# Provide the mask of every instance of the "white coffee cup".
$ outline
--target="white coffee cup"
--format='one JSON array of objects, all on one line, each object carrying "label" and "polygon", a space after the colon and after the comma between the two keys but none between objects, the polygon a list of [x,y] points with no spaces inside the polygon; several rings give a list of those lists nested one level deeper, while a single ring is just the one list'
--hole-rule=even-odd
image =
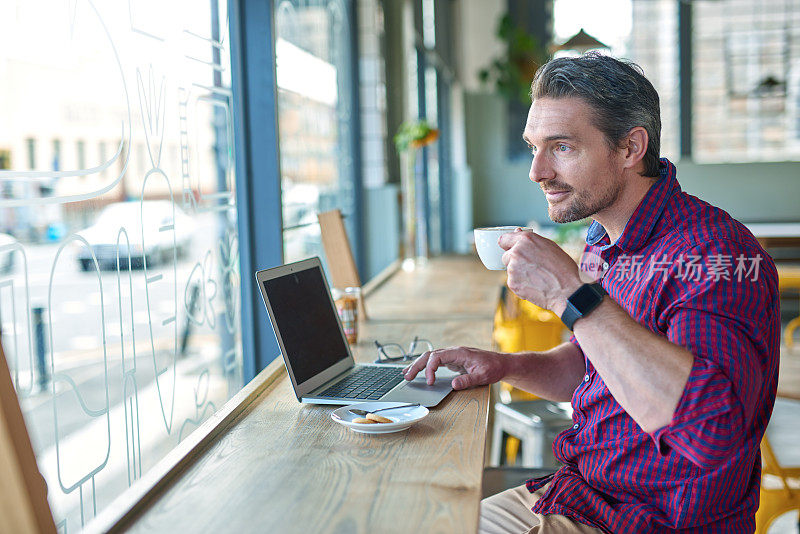
[{"label": "white coffee cup", "polygon": [[490,270],[505,270],[506,268],[502,261],[502,256],[505,251],[499,246],[498,241],[501,236],[508,233],[512,233],[519,228],[528,231],[532,231],[532,228],[513,226],[502,226],[498,227],[492,227],[478,228],[474,229],[474,235],[476,248],[479,256],[485,267]]}]

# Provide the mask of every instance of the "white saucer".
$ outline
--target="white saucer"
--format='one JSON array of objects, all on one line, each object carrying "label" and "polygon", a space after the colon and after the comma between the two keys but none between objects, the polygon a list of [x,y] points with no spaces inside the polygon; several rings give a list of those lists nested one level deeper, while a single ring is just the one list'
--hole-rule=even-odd
[{"label": "white saucer", "polygon": [[381,411],[377,414],[392,420],[394,423],[378,423],[374,424],[354,423],[353,420],[362,417],[349,411],[352,407],[358,409],[370,412],[383,408],[388,408],[394,406],[402,406],[409,403],[399,402],[364,402],[338,408],[331,413],[332,420],[357,432],[369,434],[381,434],[402,431],[421,420],[430,413],[426,407],[420,406]]}]

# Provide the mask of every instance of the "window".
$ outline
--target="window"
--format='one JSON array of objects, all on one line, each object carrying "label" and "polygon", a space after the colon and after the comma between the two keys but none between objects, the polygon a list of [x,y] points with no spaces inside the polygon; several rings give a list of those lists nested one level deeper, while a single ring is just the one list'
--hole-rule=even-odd
[{"label": "window", "polygon": [[[699,0],[687,4],[691,10],[691,34],[692,98],[690,114],[692,137],[690,145],[692,159],[702,163],[796,160],[800,155],[800,3],[781,0],[750,1],[746,0]],[[659,92],[662,109],[662,155],[677,157],[680,143],[679,48],[678,41],[679,3],[671,0],[632,0],[633,26],[629,41],[630,57],[640,64]]]},{"label": "window", "polygon": [[680,123],[678,34],[678,3],[672,0],[633,0],[632,5],[632,24],[627,46],[628,50],[627,56],[640,66],[659,94],[662,126],[661,141],[661,155],[675,161],[680,157]]},{"label": "window", "polygon": [[384,22],[382,5],[376,0],[358,0],[360,63],[359,69],[362,165],[364,187],[379,187],[387,181],[387,130],[386,113],[387,109],[384,54],[383,49],[384,43],[383,26]]},{"label": "window", "polygon": [[316,212],[338,208],[345,215],[352,242],[355,187],[354,151],[352,121],[357,111],[352,109],[353,93],[350,26],[346,3],[340,0],[275,1],[276,61],[278,96],[278,116],[284,237],[284,261],[289,262],[315,255],[323,256]]},{"label": "window", "polygon": [[82,169],[86,168],[86,157],[85,142],[79,139],[76,143],[77,162],[78,168]]},{"label": "window", "polygon": [[[184,10],[174,2],[126,2],[123,10],[118,4],[13,0],[0,21],[0,63],[4,70],[0,101],[14,104],[0,108],[0,147],[8,150],[7,164],[0,168],[0,231],[11,233],[14,241],[0,253],[0,266],[12,255],[12,268],[0,272],[0,312],[2,340],[56,520],[62,532],[75,532],[145,473],[242,387],[242,366],[236,190],[232,140],[229,42],[225,1],[198,4]],[[51,140],[51,151],[36,159],[26,137]]]},{"label": "window", "polygon": [[51,169],[58,172],[61,168],[61,143],[60,139],[54,139],[52,145],[52,156]]},{"label": "window", "polygon": [[[106,143],[103,141],[99,141],[98,146],[98,153],[99,161],[107,161],[108,154],[107,147]],[[101,176],[105,176],[106,171],[105,168],[102,172],[100,170]]]},{"label": "window", "polygon": [[26,141],[27,149],[28,167],[31,171],[36,168],[36,140],[32,138],[28,138]]},{"label": "window", "polygon": [[744,0],[726,0],[715,2],[693,2],[693,102],[694,158],[702,162],[787,160],[800,158],[800,145],[797,126],[800,116],[797,104],[800,93],[800,3],[781,0],[766,0],[759,2]]}]

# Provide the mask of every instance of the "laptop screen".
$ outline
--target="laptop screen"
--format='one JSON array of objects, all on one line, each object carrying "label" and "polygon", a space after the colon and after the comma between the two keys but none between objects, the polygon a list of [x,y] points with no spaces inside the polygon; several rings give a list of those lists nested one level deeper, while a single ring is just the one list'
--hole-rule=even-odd
[{"label": "laptop screen", "polygon": [[339,326],[335,309],[332,306],[319,265],[314,267],[263,281],[265,293],[274,314],[275,327],[280,333],[285,349],[285,356],[290,365],[297,384],[301,384],[342,360],[348,357],[347,347]]}]

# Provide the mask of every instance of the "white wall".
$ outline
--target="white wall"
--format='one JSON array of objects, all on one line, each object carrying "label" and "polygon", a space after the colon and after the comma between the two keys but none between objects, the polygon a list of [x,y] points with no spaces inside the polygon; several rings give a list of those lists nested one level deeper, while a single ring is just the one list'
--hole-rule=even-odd
[{"label": "white wall", "polygon": [[488,65],[494,58],[503,53],[505,49],[504,45],[494,37],[500,17],[506,12],[506,2],[502,0],[461,0],[458,11],[459,21],[455,24],[456,32],[456,43],[458,51],[458,64],[459,76],[466,91],[471,92],[483,91],[482,85],[477,75],[479,71]]}]

